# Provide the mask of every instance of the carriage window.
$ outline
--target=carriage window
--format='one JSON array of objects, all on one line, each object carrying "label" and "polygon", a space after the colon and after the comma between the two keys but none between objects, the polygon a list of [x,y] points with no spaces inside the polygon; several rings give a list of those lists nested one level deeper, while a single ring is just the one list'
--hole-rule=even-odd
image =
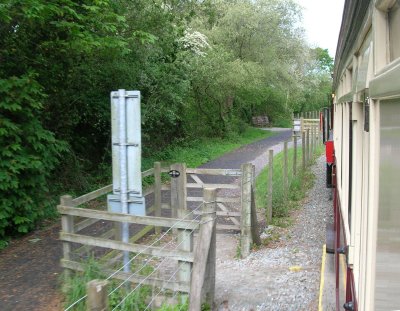
[{"label": "carriage window", "polygon": [[400,271],[399,267],[400,257],[400,207],[399,203],[400,175],[400,163],[399,159],[400,149],[400,99],[394,100],[382,101],[380,105],[380,151],[379,174],[379,191],[377,245],[376,259],[375,310],[400,310]]},{"label": "carriage window", "polygon": [[399,1],[396,1],[396,4],[388,11],[389,31],[390,53],[390,60],[392,61],[400,57],[400,6]]}]

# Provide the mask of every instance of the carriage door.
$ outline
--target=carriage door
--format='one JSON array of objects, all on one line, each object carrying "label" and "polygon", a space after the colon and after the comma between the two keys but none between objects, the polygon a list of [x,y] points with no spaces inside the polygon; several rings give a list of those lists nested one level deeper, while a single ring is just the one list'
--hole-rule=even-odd
[{"label": "carriage door", "polygon": [[380,101],[380,127],[379,192],[377,235],[375,283],[375,310],[400,310],[400,271],[399,267],[400,259],[400,192],[399,194],[400,185],[400,99],[393,100]]}]

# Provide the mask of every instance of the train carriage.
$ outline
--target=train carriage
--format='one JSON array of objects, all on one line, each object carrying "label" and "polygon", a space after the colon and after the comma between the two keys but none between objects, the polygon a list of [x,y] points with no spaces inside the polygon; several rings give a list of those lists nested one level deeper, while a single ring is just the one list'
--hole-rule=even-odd
[{"label": "train carriage", "polygon": [[[335,224],[336,310],[400,310],[400,64],[400,0],[346,0],[335,60],[334,75],[333,116],[333,139],[335,160],[333,171]],[[339,276],[346,273],[345,295],[341,294],[343,283],[339,281]]]}]

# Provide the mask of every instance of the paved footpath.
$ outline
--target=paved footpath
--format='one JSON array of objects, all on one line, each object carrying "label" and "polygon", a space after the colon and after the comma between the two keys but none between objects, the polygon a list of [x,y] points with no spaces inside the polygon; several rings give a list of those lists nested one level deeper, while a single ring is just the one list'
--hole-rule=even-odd
[{"label": "paved footpath", "polygon": [[[62,310],[59,281],[62,270],[59,266],[62,250],[62,246],[58,239],[60,226],[58,222],[45,229],[35,231],[18,240],[12,241],[7,249],[0,251],[0,311],[21,311],[28,310],[33,311]],[[242,147],[202,166],[206,168],[240,168],[242,163],[251,162],[255,164],[257,173],[266,164],[268,159],[266,151],[271,148],[278,152],[280,143],[291,138],[291,129],[273,129],[278,134],[265,139]]]}]

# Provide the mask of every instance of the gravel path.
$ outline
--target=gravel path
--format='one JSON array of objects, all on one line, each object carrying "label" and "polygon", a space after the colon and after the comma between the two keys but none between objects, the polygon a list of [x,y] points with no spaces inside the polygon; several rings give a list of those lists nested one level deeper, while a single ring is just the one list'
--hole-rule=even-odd
[{"label": "gravel path", "polygon": [[[245,310],[289,310],[293,311],[304,310],[318,310],[318,301],[322,246],[325,242],[325,223],[327,218],[331,216],[331,203],[325,184],[324,158],[320,157],[312,168],[312,170],[316,177],[314,186],[309,192],[301,209],[293,213],[294,225],[287,229],[279,229],[280,239],[272,248],[265,248],[252,252],[250,256],[243,260],[234,259],[237,239],[235,236],[221,235],[217,236],[217,249],[216,303],[220,310],[240,311]],[[268,233],[262,236],[267,238]],[[279,228],[273,228],[274,232]]]}]

